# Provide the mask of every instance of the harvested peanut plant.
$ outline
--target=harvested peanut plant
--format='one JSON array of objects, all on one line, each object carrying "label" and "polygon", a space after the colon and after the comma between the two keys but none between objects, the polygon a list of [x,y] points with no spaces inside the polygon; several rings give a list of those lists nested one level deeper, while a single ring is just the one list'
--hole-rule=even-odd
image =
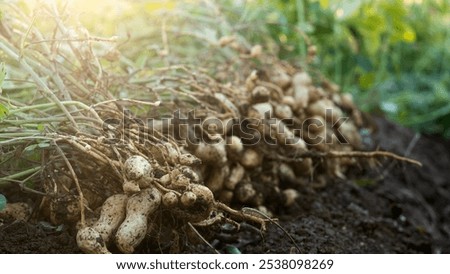
[{"label": "harvested peanut plant", "polygon": [[[251,45],[240,33],[221,30],[208,39],[201,39],[185,30],[190,26],[175,28],[178,19],[159,19],[160,28],[143,36],[150,40],[161,34],[163,45],[155,45],[156,53],[144,66],[136,66],[122,49],[129,42],[114,38],[92,37],[84,27],[70,25],[68,11],[51,4],[38,7],[29,16],[13,5],[3,4],[4,16],[0,23],[0,53],[7,66],[10,85],[3,87],[0,103],[4,113],[0,113],[0,187],[15,184],[39,198],[33,207],[27,204],[7,204],[9,209],[0,213],[22,219],[46,219],[55,224],[65,223],[77,229],[77,244],[86,253],[108,253],[113,245],[122,253],[133,253],[146,237],[153,239],[155,249],[169,246],[168,252],[180,252],[186,244],[207,240],[222,224],[229,223],[238,230],[241,222],[247,222],[262,230],[276,216],[277,208],[291,206],[300,196],[298,190],[308,185],[323,187],[333,178],[346,176],[347,169],[380,156],[418,163],[387,152],[364,152],[359,130],[364,127],[363,117],[350,96],[339,92],[339,87],[319,76],[312,77],[303,66],[295,66],[279,60],[263,45]],[[183,36],[191,36],[190,44],[201,43],[202,49],[188,59],[182,51],[183,41],[176,41]]]}]

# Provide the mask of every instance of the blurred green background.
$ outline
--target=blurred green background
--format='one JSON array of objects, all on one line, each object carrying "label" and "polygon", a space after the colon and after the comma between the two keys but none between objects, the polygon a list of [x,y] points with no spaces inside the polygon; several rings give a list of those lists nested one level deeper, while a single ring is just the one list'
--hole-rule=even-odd
[{"label": "blurred green background", "polygon": [[380,0],[376,1],[352,0],[331,1],[325,0],[281,0],[273,1],[261,0],[254,4],[265,9],[266,16],[266,25],[271,37],[281,46],[280,57],[287,59],[296,59],[307,54],[305,40],[317,46],[317,55],[309,65],[311,69],[317,69],[341,86],[341,91],[352,93],[360,108],[373,113],[383,113],[392,120],[421,132],[442,135],[446,138],[450,137],[450,2],[443,0]]}]

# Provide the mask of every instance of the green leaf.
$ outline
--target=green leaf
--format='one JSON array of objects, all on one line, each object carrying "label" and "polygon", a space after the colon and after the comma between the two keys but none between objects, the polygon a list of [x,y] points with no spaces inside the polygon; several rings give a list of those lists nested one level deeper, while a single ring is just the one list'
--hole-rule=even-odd
[{"label": "green leaf", "polygon": [[42,131],[43,133],[45,128],[43,124],[38,124],[37,126],[37,130],[42,133]]},{"label": "green leaf", "polygon": [[375,74],[374,72],[370,72],[362,75],[361,76],[359,79],[359,84],[361,88],[366,89],[366,90],[371,88],[373,86],[375,79]]},{"label": "green leaf", "polygon": [[6,76],[6,71],[5,64],[6,63],[2,62],[0,64],[0,94],[2,94],[2,90],[1,88],[3,85],[4,80]]},{"label": "green leaf", "polygon": [[6,197],[4,195],[0,194],[0,211],[4,209],[6,207],[7,201]]},{"label": "green leaf", "polygon": [[34,144],[27,146],[24,150],[24,151],[29,152],[36,150],[38,146],[38,144]]},{"label": "green leaf", "polygon": [[367,187],[372,186],[376,184],[376,181],[372,179],[358,179],[360,180],[356,180],[355,183],[359,186],[363,187]]},{"label": "green leaf", "polygon": [[9,113],[9,109],[4,105],[0,103],[0,121],[1,121],[6,117],[7,117]]},{"label": "green leaf", "polygon": [[40,142],[39,144],[38,142],[38,147],[41,148],[45,148],[50,147],[50,143],[46,142]]},{"label": "green leaf", "polygon": [[355,56],[355,59],[358,66],[362,68],[365,72],[369,72],[369,71],[373,70],[373,65],[371,61],[367,56],[360,54],[359,54]]}]

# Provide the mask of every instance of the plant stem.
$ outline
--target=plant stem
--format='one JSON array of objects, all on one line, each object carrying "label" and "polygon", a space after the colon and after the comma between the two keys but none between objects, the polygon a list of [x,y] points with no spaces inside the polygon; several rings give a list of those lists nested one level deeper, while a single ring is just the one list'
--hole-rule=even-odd
[{"label": "plant stem", "polygon": [[3,141],[0,141],[0,146],[4,146],[8,145],[19,144],[21,141],[26,142],[40,140],[52,140],[52,138],[43,136],[26,136],[24,137],[18,137],[16,138]]}]

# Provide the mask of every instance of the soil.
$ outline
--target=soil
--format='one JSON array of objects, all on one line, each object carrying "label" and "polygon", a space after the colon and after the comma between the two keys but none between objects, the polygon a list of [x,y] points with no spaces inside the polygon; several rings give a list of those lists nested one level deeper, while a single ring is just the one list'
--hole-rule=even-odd
[{"label": "soil", "polygon": [[[296,204],[287,211],[278,213],[280,227],[270,224],[266,233],[261,234],[251,226],[243,224],[240,232],[227,233],[223,231],[215,235],[211,241],[214,248],[224,253],[337,253],[450,253],[450,142],[434,137],[417,135],[412,131],[380,118],[374,117],[373,121],[377,129],[367,141],[369,148],[391,151],[418,160],[423,164],[422,168],[407,164],[385,160],[380,162],[376,169],[355,169],[350,172],[347,180],[330,181],[321,189],[304,189]],[[37,224],[4,220],[0,224],[0,253],[80,253],[76,244],[74,231],[63,227],[54,227],[42,222]],[[186,253],[213,253],[212,249],[205,245],[188,246]],[[149,252],[148,242],[144,242],[137,251],[142,253]]]}]

